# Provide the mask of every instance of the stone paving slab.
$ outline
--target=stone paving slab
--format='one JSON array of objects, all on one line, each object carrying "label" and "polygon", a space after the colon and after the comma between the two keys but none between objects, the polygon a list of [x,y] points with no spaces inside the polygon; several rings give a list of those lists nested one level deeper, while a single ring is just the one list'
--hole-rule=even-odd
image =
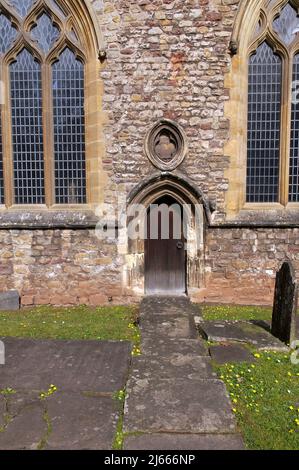
[{"label": "stone paving slab", "polygon": [[158,336],[150,335],[152,336],[146,335],[146,337],[142,337],[142,353],[145,355],[150,355],[153,357],[168,357],[174,354],[192,354],[196,356],[209,356],[209,352],[208,349],[204,343],[200,338],[194,339],[168,338],[165,342],[165,338]]},{"label": "stone paving slab", "polygon": [[26,449],[35,450],[39,448],[66,450],[92,449],[111,449],[119,416],[119,405],[112,397],[98,396],[91,396],[78,392],[58,392],[45,400],[36,399],[29,404],[27,396],[22,397],[20,393],[16,396],[10,396],[11,404],[8,411],[15,411],[11,416],[11,421],[5,428],[4,432],[0,432],[0,449]]},{"label": "stone paving slab", "polygon": [[4,432],[0,432],[0,450],[37,450],[41,444],[44,437],[46,436],[48,427],[44,417],[45,412],[43,403],[41,401],[37,401],[21,409],[18,415],[12,419],[12,420],[6,427]]},{"label": "stone paving slab", "polygon": [[241,436],[234,434],[226,434],[222,435],[216,434],[191,434],[166,434],[145,434],[137,436],[130,436],[125,439],[124,446],[124,450],[207,450],[243,450],[244,448],[243,442]]},{"label": "stone paving slab", "polygon": [[112,393],[123,388],[126,382],[130,358],[131,343],[127,342],[109,341],[75,341],[39,340],[8,338],[1,338],[5,345],[6,365],[0,365],[0,389],[7,388],[37,390],[48,389],[50,384],[54,384],[60,389],[66,390],[87,391]]},{"label": "stone paving slab", "polygon": [[146,330],[146,336],[147,338],[151,336],[153,337],[172,338],[176,338],[195,339],[198,335],[192,318],[188,316],[171,315],[158,315],[160,316],[155,318],[155,322],[151,316],[149,316],[142,318],[140,327],[141,329],[141,333]]},{"label": "stone paving slab", "polygon": [[33,407],[42,403],[40,399],[40,392],[27,390],[20,391],[14,391],[14,393],[5,396],[6,402],[6,408],[10,417],[14,417],[21,414],[24,409],[27,408]]},{"label": "stone paving slab", "polygon": [[151,379],[139,379],[132,372],[127,388],[128,395],[125,408],[124,427],[124,432],[160,432],[193,433],[220,433],[235,432],[235,421],[231,409],[231,403],[224,384],[221,380],[213,380],[187,379],[186,377],[163,380]]},{"label": "stone paving slab", "polygon": [[[128,342],[32,340],[28,339],[3,338],[6,350],[6,364],[0,367],[0,389],[12,388],[17,392],[0,396],[0,425],[5,429],[0,434],[0,449],[36,449],[40,448],[55,449],[111,449],[120,412],[119,402],[113,398],[113,394],[125,386],[131,358],[131,346]],[[40,393],[47,390],[51,384],[56,384],[58,391],[46,399],[41,400]],[[9,422],[4,418],[9,415]]]},{"label": "stone paving slab", "polygon": [[237,344],[233,344],[222,344],[210,346],[210,353],[213,360],[219,364],[232,363],[236,363],[245,362],[252,363],[256,361],[253,355],[247,347]]},{"label": "stone paving slab", "polygon": [[[182,316],[190,314],[198,314],[198,309],[192,305],[188,297],[181,296],[176,298],[172,297],[162,296],[148,296],[143,299],[141,305],[141,316],[158,315],[177,315]],[[168,307],[171,303],[171,308]]]},{"label": "stone paving slab", "polygon": [[204,321],[199,326],[201,332],[209,341],[222,342],[241,342],[251,344],[256,348],[262,350],[272,350],[283,351],[287,350],[286,346],[276,338],[272,336],[269,332],[257,325],[246,321]]},{"label": "stone paving slab", "polygon": [[168,357],[157,357],[143,356],[134,358],[133,361],[131,370],[133,375],[138,379],[155,378],[159,380],[164,379],[181,379],[183,376],[189,379],[216,378],[216,374],[213,370],[210,358],[197,356],[193,354],[184,354],[174,353]]},{"label": "stone paving slab", "polygon": [[52,431],[47,440],[46,449],[66,450],[111,450],[119,416],[119,403],[111,397],[88,396],[78,393],[63,392],[52,397],[48,400],[47,407],[48,416],[52,425]]}]

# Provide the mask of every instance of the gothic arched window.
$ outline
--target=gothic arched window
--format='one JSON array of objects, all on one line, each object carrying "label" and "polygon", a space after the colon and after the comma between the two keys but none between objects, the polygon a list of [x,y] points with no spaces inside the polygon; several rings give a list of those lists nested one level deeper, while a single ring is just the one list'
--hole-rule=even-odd
[{"label": "gothic arched window", "polygon": [[[86,166],[86,116],[85,93],[88,88],[86,82],[86,68],[90,63],[92,38],[85,39],[86,25],[80,25],[80,21],[73,13],[70,2],[55,0],[0,0],[0,162],[0,204],[9,207],[15,205],[44,205],[49,206],[68,204],[83,204],[88,203]],[[81,4],[75,11],[83,11]]]},{"label": "gothic arched window", "polygon": [[248,68],[248,122],[246,203],[279,203],[285,206],[289,203],[299,202],[299,2],[294,0],[286,2],[265,0],[261,11],[260,18],[253,35],[249,53]]}]

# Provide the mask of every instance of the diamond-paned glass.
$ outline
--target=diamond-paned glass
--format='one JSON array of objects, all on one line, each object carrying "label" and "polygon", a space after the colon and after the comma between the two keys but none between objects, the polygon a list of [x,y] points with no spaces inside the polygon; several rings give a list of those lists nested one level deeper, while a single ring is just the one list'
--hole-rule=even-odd
[{"label": "diamond-paned glass", "polygon": [[4,54],[8,51],[16,38],[17,34],[17,31],[13,26],[10,21],[5,15],[0,12],[0,53]]},{"label": "diamond-paned glass", "polygon": [[42,120],[42,89],[41,66],[25,48],[17,57],[15,62],[10,65],[11,108],[12,118],[12,132],[13,158],[15,201],[16,204],[42,204],[45,202],[44,177],[43,137]]},{"label": "diamond-paned glass", "polygon": [[36,26],[32,29],[31,34],[32,38],[37,41],[39,46],[43,51],[44,53],[48,53],[51,48],[60,35],[59,30],[53,23],[47,14],[43,13],[38,19],[36,23]]},{"label": "diamond-paned glass", "polygon": [[21,17],[25,17],[30,10],[37,1],[38,0],[8,0],[8,3],[18,12]]},{"label": "diamond-paned glass", "polygon": [[299,31],[299,18],[295,9],[288,2],[282,10],[279,17],[273,21],[273,28],[286,45],[290,45]]},{"label": "diamond-paned glass", "polygon": [[294,57],[293,68],[293,91],[294,93],[292,101],[291,114],[291,133],[290,156],[289,185],[289,202],[299,202],[299,98],[299,53]]},{"label": "diamond-paned glass", "polygon": [[4,204],[4,184],[3,165],[3,156],[2,137],[2,123],[1,108],[0,111],[0,204]]},{"label": "diamond-paned glass", "polygon": [[265,41],[250,58],[249,63],[248,114],[248,143],[247,166],[247,202],[256,203],[271,203],[278,202],[279,188],[280,144],[281,106],[282,62],[279,56],[275,54]]},{"label": "diamond-paned glass", "polygon": [[84,102],[84,66],[82,62],[77,59],[71,50],[65,49],[57,62],[53,64],[52,76],[53,84],[54,147],[55,165],[55,195],[56,203],[61,204],[77,204],[86,203],[86,173],[85,150],[85,125]]}]

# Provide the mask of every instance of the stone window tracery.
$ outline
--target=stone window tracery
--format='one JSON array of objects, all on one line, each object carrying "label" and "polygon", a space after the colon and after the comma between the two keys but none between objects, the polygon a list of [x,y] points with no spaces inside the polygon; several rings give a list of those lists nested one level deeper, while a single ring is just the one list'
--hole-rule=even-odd
[{"label": "stone window tracery", "polygon": [[[0,204],[9,207],[17,205],[43,205],[48,206],[69,204],[80,205],[88,203],[88,190],[86,166],[86,107],[85,103],[87,67],[96,67],[90,62],[91,53],[98,52],[91,49],[92,36],[85,40],[83,31],[87,29],[74,14],[69,2],[62,0],[0,0],[0,78],[1,82],[0,121]],[[77,11],[83,11],[83,6],[78,6]]]},{"label": "stone window tracery", "polygon": [[248,72],[248,105],[246,203],[279,203],[285,206],[289,203],[299,202],[299,54],[299,1],[271,1],[265,0],[262,6],[253,42],[249,45]]}]

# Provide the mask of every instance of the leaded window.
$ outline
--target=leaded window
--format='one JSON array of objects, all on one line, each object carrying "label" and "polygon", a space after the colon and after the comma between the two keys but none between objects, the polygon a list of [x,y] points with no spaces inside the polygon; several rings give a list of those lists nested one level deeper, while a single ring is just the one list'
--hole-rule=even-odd
[{"label": "leaded window", "polygon": [[0,204],[10,205],[26,205],[83,204],[87,202],[86,189],[85,113],[84,102],[86,52],[80,38],[80,34],[67,3],[56,0],[0,0],[0,76],[1,80],[0,97]]},{"label": "leaded window", "polygon": [[249,202],[278,202],[279,175],[280,149],[281,101],[281,81],[282,63],[280,57],[274,53],[270,46],[269,47],[265,41],[250,58],[249,65],[248,117],[248,152],[247,175],[247,196]]},{"label": "leaded window", "polygon": [[54,142],[56,203],[74,203],[78,202],[83,203],[85,200],[86,189],[85,180],[85,159],[81,157],[85,154],[84,131],[84,68],[82,62],[76,59],[72,51],[67,48],[60,56],[58,61],[53,64],[53,70],[52,74],[54,129]]},{"label": "leaded window", "polygon": [[283,205],[290,203],[299,202],[299,27],[299,2],[295,0],[286,2],[265,0],[250,49],[248,64],[248,113],[246,202],[251,203],[279,203]]}]

